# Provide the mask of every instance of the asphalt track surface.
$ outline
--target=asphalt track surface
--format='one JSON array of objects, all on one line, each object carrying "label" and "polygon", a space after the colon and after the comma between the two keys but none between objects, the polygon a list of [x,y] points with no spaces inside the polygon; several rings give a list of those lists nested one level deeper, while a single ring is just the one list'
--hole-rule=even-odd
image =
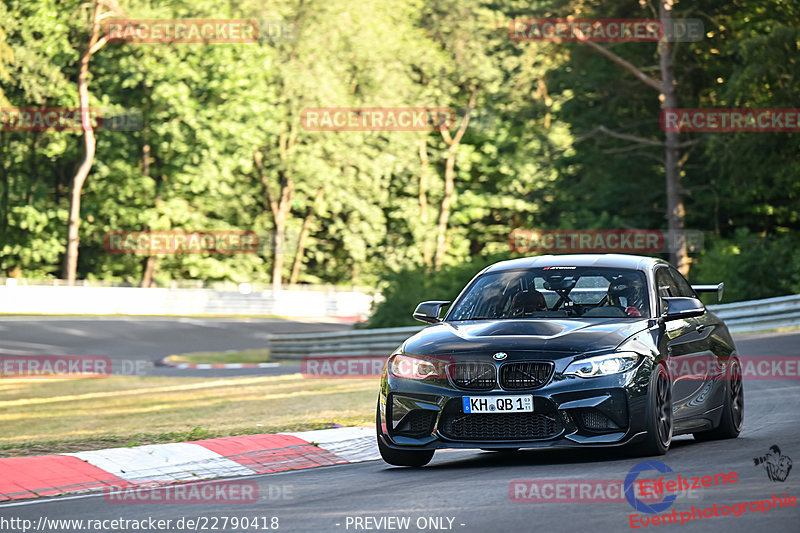
[{"label": "asphalt track surface", "polygon": [[[439,451],[430,465],[421,469],[394,468],[377,461],[255,476],[259,495],[259,502],[246,504],[122,504],[105,501],[103,494],[45,499],[0,507],[0,518],[47,519],[138,520],[173,520],[169,531],[275,531],[271,517],[278,517],[278,531],[314,532],[409,531],[509,532],[514,533],[576,531],[631,531],[630,515],[645,516],[626,501],[606,503],[559,502],[555,503],[518,503],[509,498],[510,482],[521,479],[623,480],[632,468],[646,459],[611,450],[523,451],[508,455],[481,451]],[[736,471],[738,482],[702,489],[680,496],[664,513],[740,503],[771,498],[772,494],[800,497],[800,472],[796,467],[784,482],[770,481],[763,466],[755,466],[753,459],[763,455],[776,443],[784,456],[800,461],[800,429],[799,425],[800,381],[745,381],[745,424],[739,439],[701,443],[689,437],[677,437],[667,456],[649,458],[663,463],[685,478]],[[685,524],[651,525],[646,531],[800,532],[800,501],[798,506],[760,511],[750,509],[740,516],[702,518]],[[737,337],[739,354],[755,356],[800,356],[800,333]],[[409,527],[378,528],[375,521],[389,517],[409,518]],[[207,528],[176,527],[177,520],[204,518]],[[127,528],[86,529],[86,522],[82,529],[49,529],[45,531],[146,531]],[[241,529],[244,517],[251,522],[249,529]],[[223,518],[228,516],[228,527],[221,528]],[[240,520],[238,528],[231,526],[234,517]],[[441,526],[427,519],[439,517]],[[215,518],[219,527],[211,530]]]},{"label": "asphalt track surface", "polygon": [[242,318],[138,317],[111,318],[101,317],[1,317],[0,322],[0,355],[92,355],[107,356],[112,360],[112,373],[192,377],[203,376],[212,377],[246,375],[274,375],[298,372],[300,364],[277,368],[186,370],[154,366],[161,358],[174,354],[269,348],[269,336],[274,333],[331,331],[350,329],[350,325],[345,324],[260,318]]}]

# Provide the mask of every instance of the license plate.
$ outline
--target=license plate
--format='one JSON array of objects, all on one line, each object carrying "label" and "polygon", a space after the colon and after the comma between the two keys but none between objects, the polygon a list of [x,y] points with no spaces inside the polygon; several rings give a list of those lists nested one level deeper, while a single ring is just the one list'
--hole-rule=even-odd
[{"label": "license plate", "polygon": [[497,413],[520,412],[533,412],[533,396],[529,395],[521,395],[517,396],[487,396],[463,397],[463,413]]}]

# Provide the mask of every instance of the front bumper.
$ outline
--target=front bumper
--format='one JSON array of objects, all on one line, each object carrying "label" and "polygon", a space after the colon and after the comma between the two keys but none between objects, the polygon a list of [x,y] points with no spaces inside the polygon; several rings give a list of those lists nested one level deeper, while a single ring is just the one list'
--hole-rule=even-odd
[{"label": "front bumper", "polygon": [[[542,387],[532,390],[497,390],[476,392],[457,389],[451,382],[401,379],[385,373],[382,382],[378,415],[378,435],[388,447],[399,449],[481,448],[531,448],[621,446],[637,440],[645,434],[647,391],[653,361],[646,359],[629,372],[608,376],[585,378],[556,374]],[[533,413],[465,414],[461,402],[464,396],[491,396],[496,395],[533,395],[534,405]]]}]

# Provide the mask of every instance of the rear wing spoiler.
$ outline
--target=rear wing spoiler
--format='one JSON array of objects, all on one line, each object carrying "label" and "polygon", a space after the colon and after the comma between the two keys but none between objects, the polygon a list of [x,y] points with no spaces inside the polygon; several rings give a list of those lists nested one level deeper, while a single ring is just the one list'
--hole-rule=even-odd
[{"label": "rear wing spoiler", "polygon": [[717,294],[718,301],[722,300],[724,285],[723,281],[716,285],[693,285],[691,286],[694,291],[699,293],[708,292],[716,292]]}]

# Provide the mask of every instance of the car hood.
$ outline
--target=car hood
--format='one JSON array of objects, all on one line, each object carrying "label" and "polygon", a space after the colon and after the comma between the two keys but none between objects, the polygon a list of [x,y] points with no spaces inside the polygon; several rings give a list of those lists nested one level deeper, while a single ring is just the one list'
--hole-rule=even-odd
[{"label": "car hood", "polygon": [[562,355],[601,350],[613,350],[630,336],[648,327],[648,319],[630,320],[592,318],[583,320],[579,319],[558,320],[554,319],[498,320],[448,322],[440,323],[427,327],[407,340],[403,347],[404,353],[422,355],[444,355],[467,354],[503,351],[534,351],[545,357],[550,353],[554,359]]}]

